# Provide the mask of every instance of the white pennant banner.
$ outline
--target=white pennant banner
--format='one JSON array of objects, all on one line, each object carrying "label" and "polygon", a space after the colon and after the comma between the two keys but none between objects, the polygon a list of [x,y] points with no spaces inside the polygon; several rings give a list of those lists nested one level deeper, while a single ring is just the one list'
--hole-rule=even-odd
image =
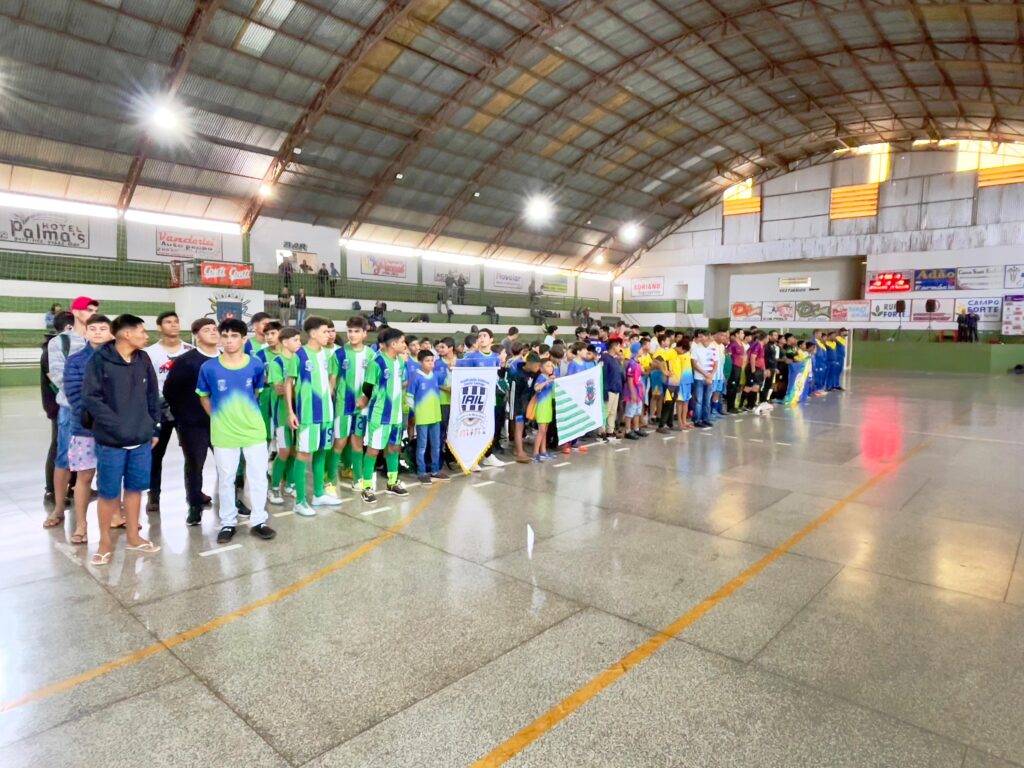
[{"label": "white pennant banner", "polygon": [[468,473],[482,458],[491,444],[495,429],[495,411],[498,368],[482,368],[456,367],[451,369],[451,405],[447,441],[448,447],[464,472]]}]

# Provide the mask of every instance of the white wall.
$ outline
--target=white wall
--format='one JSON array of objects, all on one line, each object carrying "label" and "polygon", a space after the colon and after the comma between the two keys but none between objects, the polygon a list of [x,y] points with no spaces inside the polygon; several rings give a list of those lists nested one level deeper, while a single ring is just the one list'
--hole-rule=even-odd
[{"label": "white wall", "polygon": [[4,249],[48,253],[70,254],[106,258],[116,258],[116,219],[0,207],[0,248]]},{"label": "white wall", "polygon": [[[128,259],[137,260],[167,262],[177,258],[199,258],[205,260],[220,260],[236,262],[242,262],[242,238],[240,234],[226,234],[192,231],[179,227],[169,227],[130,221],[126,221],[126,227]],[[179,255],[158,254],[158,232],[165,238],[167,234],[183,236],[192,236],[200,240],[191,250],[183,248]]]},{"label": "white wall", "polygon": [[329,227],[315,226],[302,223],[262,217],[255,222],[250,234],[250,259],[258,272],[273,272],[277,271],[276,250],[301,251],[316,254],[320,263],[333,263],[340,268],[340,260],[339,231]]}]

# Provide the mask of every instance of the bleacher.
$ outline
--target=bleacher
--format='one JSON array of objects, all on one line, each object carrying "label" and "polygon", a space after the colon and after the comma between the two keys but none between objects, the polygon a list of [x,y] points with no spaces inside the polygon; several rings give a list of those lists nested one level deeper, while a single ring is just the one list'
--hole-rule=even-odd
[{"label": "bleacher", "polygon": [[[155,317],[162,311],[175,308],[170,285],[170,271],[166,263],[88,258],[0,251],[0,386],[26,385],[38,383],[38,362],[46,331],[44,317],[53,303],[61,303],[66,309],[76,295],[88,295],[101,301],[103,313],[111,317],[127,312],[144,317],[155,342]],[[379,299],[388,305],[387,320],[391,324],[417,336],[463,335],[473,325],[492,328],[499,340],[511,325],[519,327],[523,340],[541,339],[546,331],[532,318],[528,295],[466,289],[466,303],[457,305],[450,323],[445,313],[437,313],[437,287],[340,279],[335,284],[336,297],[319,296],[319,285],[314,275],[294,275],[291,287],[293,295],[302,287],[308,293],[308,314],[318,314],[340,322],[351,316],[356,301],[367,315]],[[608,316],[610,301],[541,296],[537,305],[554,316],[544,320],[565,330],[575,326],[571,314],[582,302],[591,308],[594,318]],[[265,306],[249,312],[262,310],[278,317],[277,297],[280,284],[277,274],[256,273],[253,288],[264,292]],[[488,304],[497,310],[500,319],[496,324],[482,312]],[[189,339],[187,328],[193,318],[182,318],[183,337]],[[295,310],[292,306],[291,316],[294,323]],[[418,321],[425,314],[427,322]]]}]

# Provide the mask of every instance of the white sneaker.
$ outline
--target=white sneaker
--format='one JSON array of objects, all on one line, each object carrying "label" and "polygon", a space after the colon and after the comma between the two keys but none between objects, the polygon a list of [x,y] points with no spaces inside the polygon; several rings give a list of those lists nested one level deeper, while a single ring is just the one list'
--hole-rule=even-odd
[{"label": "white sneaker", "polygon": [[278,489],[268,489],[268,501],[273,504],[279,505],[284,503],[284,498]]},{"label": "white sneaker", "polygon": [[361,480],[357,479],[352,481],[351,488],[352,492],[357,493],[362,493],[362,484]]},{"label": "white sneaker", "polygon": [[491,455],[485,457],[482,462],[484,466],[497,468],[505,466],[505,462],[502,461],[495,456]]},{"label": "white sneaker", "polygon": [[331,483],[327,483],[325,486],[325,494],[331,495],[333,496],[337,496],[337,490],[335,484]]},{"label": "white sneaker", "polygon": [[323,506],[334,506],[339,505],[343,502],[335,496],[324,493],[324,495],[315,496],[310,505],[314,507]]},{"label": "white sneaker", "polygon": [[316,515],[316,511],[306,503],[296,503],[293,510],[296,515],[304,517],[311,517]]},{"label": "white sneaker", "polygon": [[296,491],[293,485],[287,484],[283,491],[283,495],[291,497],[296,497]]},{"label": "white sneaker", "polygon": [[482,470],[479,465],[474,465],[470,470],[471,473],[478,473],[482,472]]}]

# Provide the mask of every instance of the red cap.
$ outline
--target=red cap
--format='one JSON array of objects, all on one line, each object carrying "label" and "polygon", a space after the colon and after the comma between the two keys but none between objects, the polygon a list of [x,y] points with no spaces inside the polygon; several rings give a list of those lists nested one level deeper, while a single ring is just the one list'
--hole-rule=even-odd
[{"label": "red cap", "polygon": [[81,296],[74,299],[71,305],[71,310],[85,310],[89,308],[89,305],[93,305],[99,306],[100,301],[87,297]]}]

